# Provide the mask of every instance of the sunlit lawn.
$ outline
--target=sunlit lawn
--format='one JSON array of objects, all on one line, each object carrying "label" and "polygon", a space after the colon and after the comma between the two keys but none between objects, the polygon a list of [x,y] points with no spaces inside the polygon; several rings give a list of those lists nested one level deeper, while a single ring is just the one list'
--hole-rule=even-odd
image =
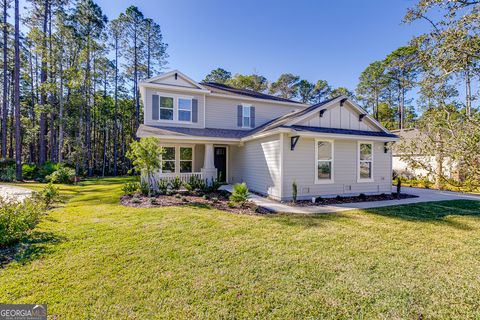
[{"label": "sunlit lawn", "polygon": [[480,318],[480,201],[455,201],[383,208],[375,210],[342,212],[333,214],[246,216],[193,207],[136,209],[119,206],[122,178],[85,181],[82,186],[62,186],[62,192],[69,197],[65,204],[51,211],[18,252],[15,260],[0,270],[0,303],[46,303],[53,318],[85,319],[222,318],[361,318],[365,319],[380,318]]}]

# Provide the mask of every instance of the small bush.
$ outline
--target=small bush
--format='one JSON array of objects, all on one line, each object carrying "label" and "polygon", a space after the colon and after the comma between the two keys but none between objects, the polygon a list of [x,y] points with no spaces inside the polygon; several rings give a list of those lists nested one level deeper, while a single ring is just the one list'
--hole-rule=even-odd
[{"label": "small bush", "polygon": [[161,195],[165,195],[167,193],[169,185],[169,183],[168,181],[164,179],[161,179],[157,181],[157,187]]},{"label": "small bush", "polygon": [[37,178],[38,177],[39,167],[35,164],[23,164],[22,167],[22,174],[23,178],[29,180],[33,180]]},{"label": "small bush", "polygon": [[292,196],[293,202],[296,202],[297,200],[297,193],[298,195],[297,185],[295,181],[292,184]]},{"label": "small bush", "polygon": [[9,182],[14,181],[16,177],[15,167],[10,166],[8,167],[7,167],[0,172],[0,181]]},{"label": "small bush", "polygon": [[140,192],[145,196],[149,196],[151,191],[150,184],[146,182],[141,182],[140,185]]},{"label": "small bush", "polygon": [[43,203],[44,207],[48,209],[54,203],[58,202],[60,198],[59,188],[55,187],[50,181],[40,192],[33,194],[34,199]]},{"label": "small bush", "polygon": [[15,243],[27,234],[39,222],[40,218],[44,212],[43,206],[37,201],[33,199],[26,199],[22,202],[8,201],[0,197],[0,247],[2,247]]},{"label": "small bush", "polygon": [[203,180],[198,178],[199,177],[195,176],[192,175],[187,183],[184,183],[184,187],[185,187],[187,191],[195,191],[201,189],[203,184]]},{"label": "small bush", "polygon": [[173,191],[177,191],[181,188],[183,183],[182,183],[181,179],[177,176],[172,180],[170,182],[170,186]]},{"label": "small bush", "polygon": [[60,164],[55,163],[48,161],[44,163],[44,165],[40,167],[38,173],[37,180],[44,181],[45,181],[46,177],[50,175],[61,167]]},{"label": "small bush", "polygon": [[140,187],[140,184],[137,182],[128,182],[123,185],[122,189],[125,195],[132,195],[139,191]]},{"label": "small bush", "polygon": [[360,200],[365,200],[367,198],[365,194],[364,193],[360,193],[358,197]]},{"label": "small bush", "polygon": [[247,202],[248,198],[248,195],[249,191],[246,184],[244,183],[240,183],[242,184],[235,184],[233,187],[233,191],[229,199],[232,203],[237,204],[243,205]]},{"label": "small bush", "polygon": [[70,184],[74,182],[75,174],[75,170],[71,168],[61,166],[55,171],[51,174],[45,177],[46,181],[48,182],[57,183]]}]

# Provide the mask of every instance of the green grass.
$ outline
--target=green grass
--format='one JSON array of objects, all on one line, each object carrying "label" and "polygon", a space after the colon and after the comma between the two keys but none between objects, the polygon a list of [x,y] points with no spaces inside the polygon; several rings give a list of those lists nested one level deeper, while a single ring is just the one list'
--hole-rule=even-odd
[{"label": "green grass", "polygon": [[179,207],[144,209],[127,208],[119,205],[122,178],[85,181],[82,186],[61,186],[62,192],[69,198],[67,203],[53,210],[38,226],[10,264],[0,271],[0,303],[48,303],[49,314],[62,319],[96,318],[100,319],[209,318],[355,318],[360,319],[431,318],[480,318],[480,201],[453,201],[314,215],[284,215],[248,216],[192,207]]}]

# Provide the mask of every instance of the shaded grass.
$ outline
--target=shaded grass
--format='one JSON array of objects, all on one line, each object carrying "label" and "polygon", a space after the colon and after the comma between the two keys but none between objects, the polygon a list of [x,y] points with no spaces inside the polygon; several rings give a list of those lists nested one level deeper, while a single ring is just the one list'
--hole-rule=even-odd
[{"label": "shaded grass", "polygon": [[342,318],[438,318],[480,318],[480,232],[480,201],[453,201],[390,207],[328,214],[244,216],[198,207],[177,207],[142,209],[129,208],[119,205],[122,179],[109,178],[82,182],[80,186],[61,186],[62,192],[69,196],[68,203],[52,210],[49,216],[35,229],[35,233],[44,235],[43,240],[29,244],[32,252],[23,257],[20,251],[13,261],[0,271],[0,302],[5,303],[48,303],[49,313],[60,318],[95,318],[102,319],[125,318]]}]

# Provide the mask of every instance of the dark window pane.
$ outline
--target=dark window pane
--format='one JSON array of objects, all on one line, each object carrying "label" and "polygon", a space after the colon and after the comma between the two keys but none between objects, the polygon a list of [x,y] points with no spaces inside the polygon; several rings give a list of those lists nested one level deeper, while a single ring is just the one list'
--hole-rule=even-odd
[{"label": "dark window pane", "polygon": [[166,108],[173,109],[173,98],[169,97],[160,97],[160,107],[162,108]]},{"label": "dark window pane", "polygon": [[318,179],[321,180],[331,180],[331,162],[329,161],[319,161],[318,164]]},{"label": "dark window pane", "polygon": [[192,148],[186,147],[181,147],[180,150],[180,160],[192,160]]},{"label": "dark window pane", "polygon": [[162,160],[175,160],[175,148],[173,147],[163,147],[164,152],[162,156]]},{"label": "dark window pane", "polygon": [[163,161],[162,164],[162,172],[171,173],[175,172],[175,161]]},{"label": "dark window pane", "polygon": [[185,173],[192,172],[192,162],[190,161],[181,161],[180,164],[180,172]]},{"label": "dark window pane", "polygon": [[160,112],[160,118],[163,120],[173,120],[173,110],[167,109],[162,109],[161,107]]}]

